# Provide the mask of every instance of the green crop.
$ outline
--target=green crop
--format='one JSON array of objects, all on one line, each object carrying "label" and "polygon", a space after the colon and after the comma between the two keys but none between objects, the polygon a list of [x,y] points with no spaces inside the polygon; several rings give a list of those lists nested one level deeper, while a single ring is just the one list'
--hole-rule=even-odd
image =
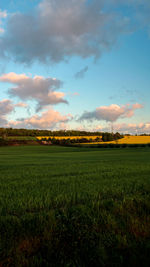
[{"label": "green crop", "polygon": [[66,147],[44,146],[19,146],[15,147],[0,147],[0,266],[111,266],[149,266],[150,258],[150,148],[107,148]]}]

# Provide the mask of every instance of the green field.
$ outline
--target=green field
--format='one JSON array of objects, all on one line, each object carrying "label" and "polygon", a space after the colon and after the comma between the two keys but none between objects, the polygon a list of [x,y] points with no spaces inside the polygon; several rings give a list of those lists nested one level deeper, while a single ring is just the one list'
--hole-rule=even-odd
[{"label": "green field", "polygon": [[100,266],[108,267],[115,266],[150,266],[150,148],[117,148],[109,149],[44,146],[19,146],[17,147],[0,147],[0,266],[65,266]]},{"label": "green field", "polygon": [[24,141],[33,140],[37,140],[36,137],[30,136],[8,136],[4,139],[6,140],[10,140],[8,141],[15,140],[26,140]]}]

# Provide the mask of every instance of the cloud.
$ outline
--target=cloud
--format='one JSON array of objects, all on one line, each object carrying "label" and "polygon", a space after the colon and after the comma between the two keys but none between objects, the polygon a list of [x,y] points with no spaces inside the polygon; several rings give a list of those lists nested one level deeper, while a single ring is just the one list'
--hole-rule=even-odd
[{"label": "cloud", "polygon": [[2,11],[0,8],[0,20],[7,17],[7,12],[6,11]]},{"label": "cloud", "polygon": [[21,102],[18,103],[13,106],[17,107],[26,108],[28,107],[28,104]]},{"label": "cloud", "polygon": [[[107,3],[103,0],[96,0],[92,1],[86,0],[43,0],[33,12],[28,14],[17,13],[10,15],[7,24],[6,32],[3,35],[0,40],[0,46],[1,56],[6,56],[18,62],[22,62],[28,64],[34,61],[47,62],[52,62],[56,63],[67,59],[72,56],[79,56],[83,58],[86,58],[91,56],[95,58],[99,58],[103,52],[109,50],[116,42],[120,34],[128,32],[129,18],[120,13],[115,11],[113,1],[109,0]],[[108,3],[110,9],[106,8]]]},{"label": "cloud", "polygon": [[7,115],[11,113],[14,109],[14,107],[11,100],[7,99],[3,99],[5,100],[0,101],[0,126],[5,126],[5,125],[7,122]]},{"label": "cloud", "polygon": [[9,73],[7,74],[3,74],[0,78],[0,82],[12,83],[13,84],[17,86],[10,89],[9,90],[9,95],[14,97],[18,97],[23,100],[35,100],[37,103],[37,111],[38,111],[48,105],[52,105],[60,103],[69,103],[64,98],[64,93],[55,91],[57,90],[62,86],[62,82],[59,80],[55,78],[45,78],[41,76],[39,76],[29,77],[24,74]]},{"label": "cloud", "polygon": [[136,16],[136,19],[138,23],[140,28],[141,28],[145,27],[149,35],[150,38],[150,1],[148,0],[132,0],[133,2],[134,7]]},{"label": "cloud", "polygon": [[[147,133],[145,134],[150,134],[150,122],[141,123],[143,122],[139,123],[114,123],[113,126],[113,130],[115,132],[119,132],[125,134],[134,134],[132,135],[138,134],[142,134]],[[92,131],[109,132],[111,132],[112,130],[112,125],[108,124],[110,125],[98,125],[93,128]]]},{"label": "cloud", "polygon": [[144,107],[140,104],[138,103],[134,104],[132,106],[134,110],[136,109],[140,109]]},{"label": "cloud", "polygon": [[115,122],[117,119],[122,118],[129,118],[133,116],[136,109],[139,109],[143,107],[141,104],[140,104],[137,103],[132,105],[128,104],[121,106],[114,104],[113,104],[109,106],[102,106],[97,108],[92,112],[84,112],[82,116],[79,119],[80,121],[85,120],[103,120],[109,122]]},{"label": "cloud", "polygon": [[6,18],[7,16],[7,12],[6,11],[2,11],[0,8],[0,34],[3,33],[4,33],[4,29],[1,27],[2,23],[2,20]]},{"label": "cloud", "polygon": [[127,123],[114,124],[114,131],[116,131],[126,134],[130,133],[131,134],[144,134],[142,133],[150,134],[150,122],[145,122],[147,123],[141,123],[135,124],[137,123],[131,123],[127,124]]},{"label": "cloud", "polygon": [[75,78],[78,79],[79,79],[83,78],[85,74],[88,70],[88,66],[85,67],[75,74]]},{"label": "cloud", "polygon": [[5,100],[0,101],[0,116],[4,116],[12,112],[14,108],[14,107],[11,100],[7,99],[3,99]]},{"label": "cloud", "polygon": [[23,119],[19,119],[16,121],[9,121],[8,125],[9,127],[20,128],[29,128],[48,129],[52,129],[61,127],[62,124],[69,122],[70,118],[71,120],[72,118],[71,114],[63,115],[57,111],[56,111],[51,108],[47,111],[44,112],[40,115],[34,115],[28,118]]}]

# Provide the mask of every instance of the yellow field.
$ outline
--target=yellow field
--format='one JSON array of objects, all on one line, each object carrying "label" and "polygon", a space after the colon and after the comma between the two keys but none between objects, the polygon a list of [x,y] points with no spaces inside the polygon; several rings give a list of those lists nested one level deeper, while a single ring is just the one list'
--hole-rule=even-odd
[{"label": "yellow field", "polygon": [[[145,144],[150,143],[150,136],[126,136],[123,138],[115,141],[103,142],[95,142],[91,143],[90,141],[90,144],[107,144],[111,143],[118,144],[116,143],[121,144]],[[44,138],[46,139],[53,138],[61,140],[62,139],[79,139],[83,138],[96,140],[95,139],[98,137],[102,138],[100,137],[102,136],[60,136],[62,137],[58,136],[41,136],[36,138],[39,140],[40,140]]]},{"label": "yellow field", "polygon": [[116,141],[106,142],[101,142],[102,144],[107,143],[113,143],[117,144],[115,143],[122,144],[145,144],[150,143],[150,136],[125,136],[125,137]]},{"label": "yellow field", "polygon": [[53,138],[61,140],[62,139],[83,139],[81,138],[91,139],[95,140],[97,137],[101,138],[101,136],[38,136],[40,137],[35,137],[39,140],[46,138],[45,139]]}]

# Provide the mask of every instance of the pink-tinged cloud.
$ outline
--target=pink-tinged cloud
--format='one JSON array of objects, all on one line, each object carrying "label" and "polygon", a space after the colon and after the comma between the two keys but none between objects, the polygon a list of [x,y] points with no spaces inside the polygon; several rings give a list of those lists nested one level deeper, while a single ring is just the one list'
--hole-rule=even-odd
[{"label": "pink-tinged cloud", "polygon": [[69,103],[64,98],[65,94],[62,92],[57,92],[57,90],[61,87],[63,83],[59,80],[55,78],[44,78],[43,76],[39,76],[29,77],[27,75],[23,74],[18,74],[11,72],[13,73],[3,74],[0,78],[0,82],[5,82],[10,83],[15,85],[15,87],[13,87],[8,91],[10,96],[17,97],[23,100],[35,100],[37,103],[37,110],[39,110],[49,105],[53,105],[61,103]]},{"label": "pink-tinged cloud", "polygon": [[28,107],[28,104],[21,102],[18,103],[14,105],[15,107],[26,108]]},{"label": "pink-tinged cloud", "polygon": [[9,121],[8,125],[10,126],[8,127],[27,128],[31,128],[46,129],[50,129],[59,128],[62,124],[63,123],[67,123],[72,118],[71,114],[63,115],[59,112],[52,109],[47,110],[49,111],[44,112],[40,115],[34,115],[28,118],[17,120],[19,121]]},{"label": "pink-tinged cloud", "polygon": [[143,107],[141,104],[140,104],[137,103],[132,105],[128,104],[122,106],[116,105],[118,104],[113,104],[109,106],[103,106],[96,108],[97,109],[91,112],[84,112],[82,116],[79,119],[80,121],[85,120],[103,120],[109,122],[114,122],[120,118],[129,118],[133,116],[136,109],[139,109]]},{"label": "pink-tinged cloud", "polygon": [[15,112],[15,108],[26,108],[29,106],[26,103],[20,102],[16,104],[14,104],[11,100],[7,99],[4,99],[0,101],[0,126],[2,127],[6,127],[8,123],[8,119],[7,116],[13,112],[14,110]]},{"label": "pink-tinged cloud", "polygon": [[0,81],[5,82],[11,83],[15,84],[20,83],[25,80],[28,80],[29,77],[24,74],[17,74],[13,72],[6,74],[4,74],[0,77]]},{"label": "pink-tinged cloud", "polygon": [[139,109],[143,108],[143,105],[142,105],[138,103],[134,104],[133,105],[133,109]]}]

